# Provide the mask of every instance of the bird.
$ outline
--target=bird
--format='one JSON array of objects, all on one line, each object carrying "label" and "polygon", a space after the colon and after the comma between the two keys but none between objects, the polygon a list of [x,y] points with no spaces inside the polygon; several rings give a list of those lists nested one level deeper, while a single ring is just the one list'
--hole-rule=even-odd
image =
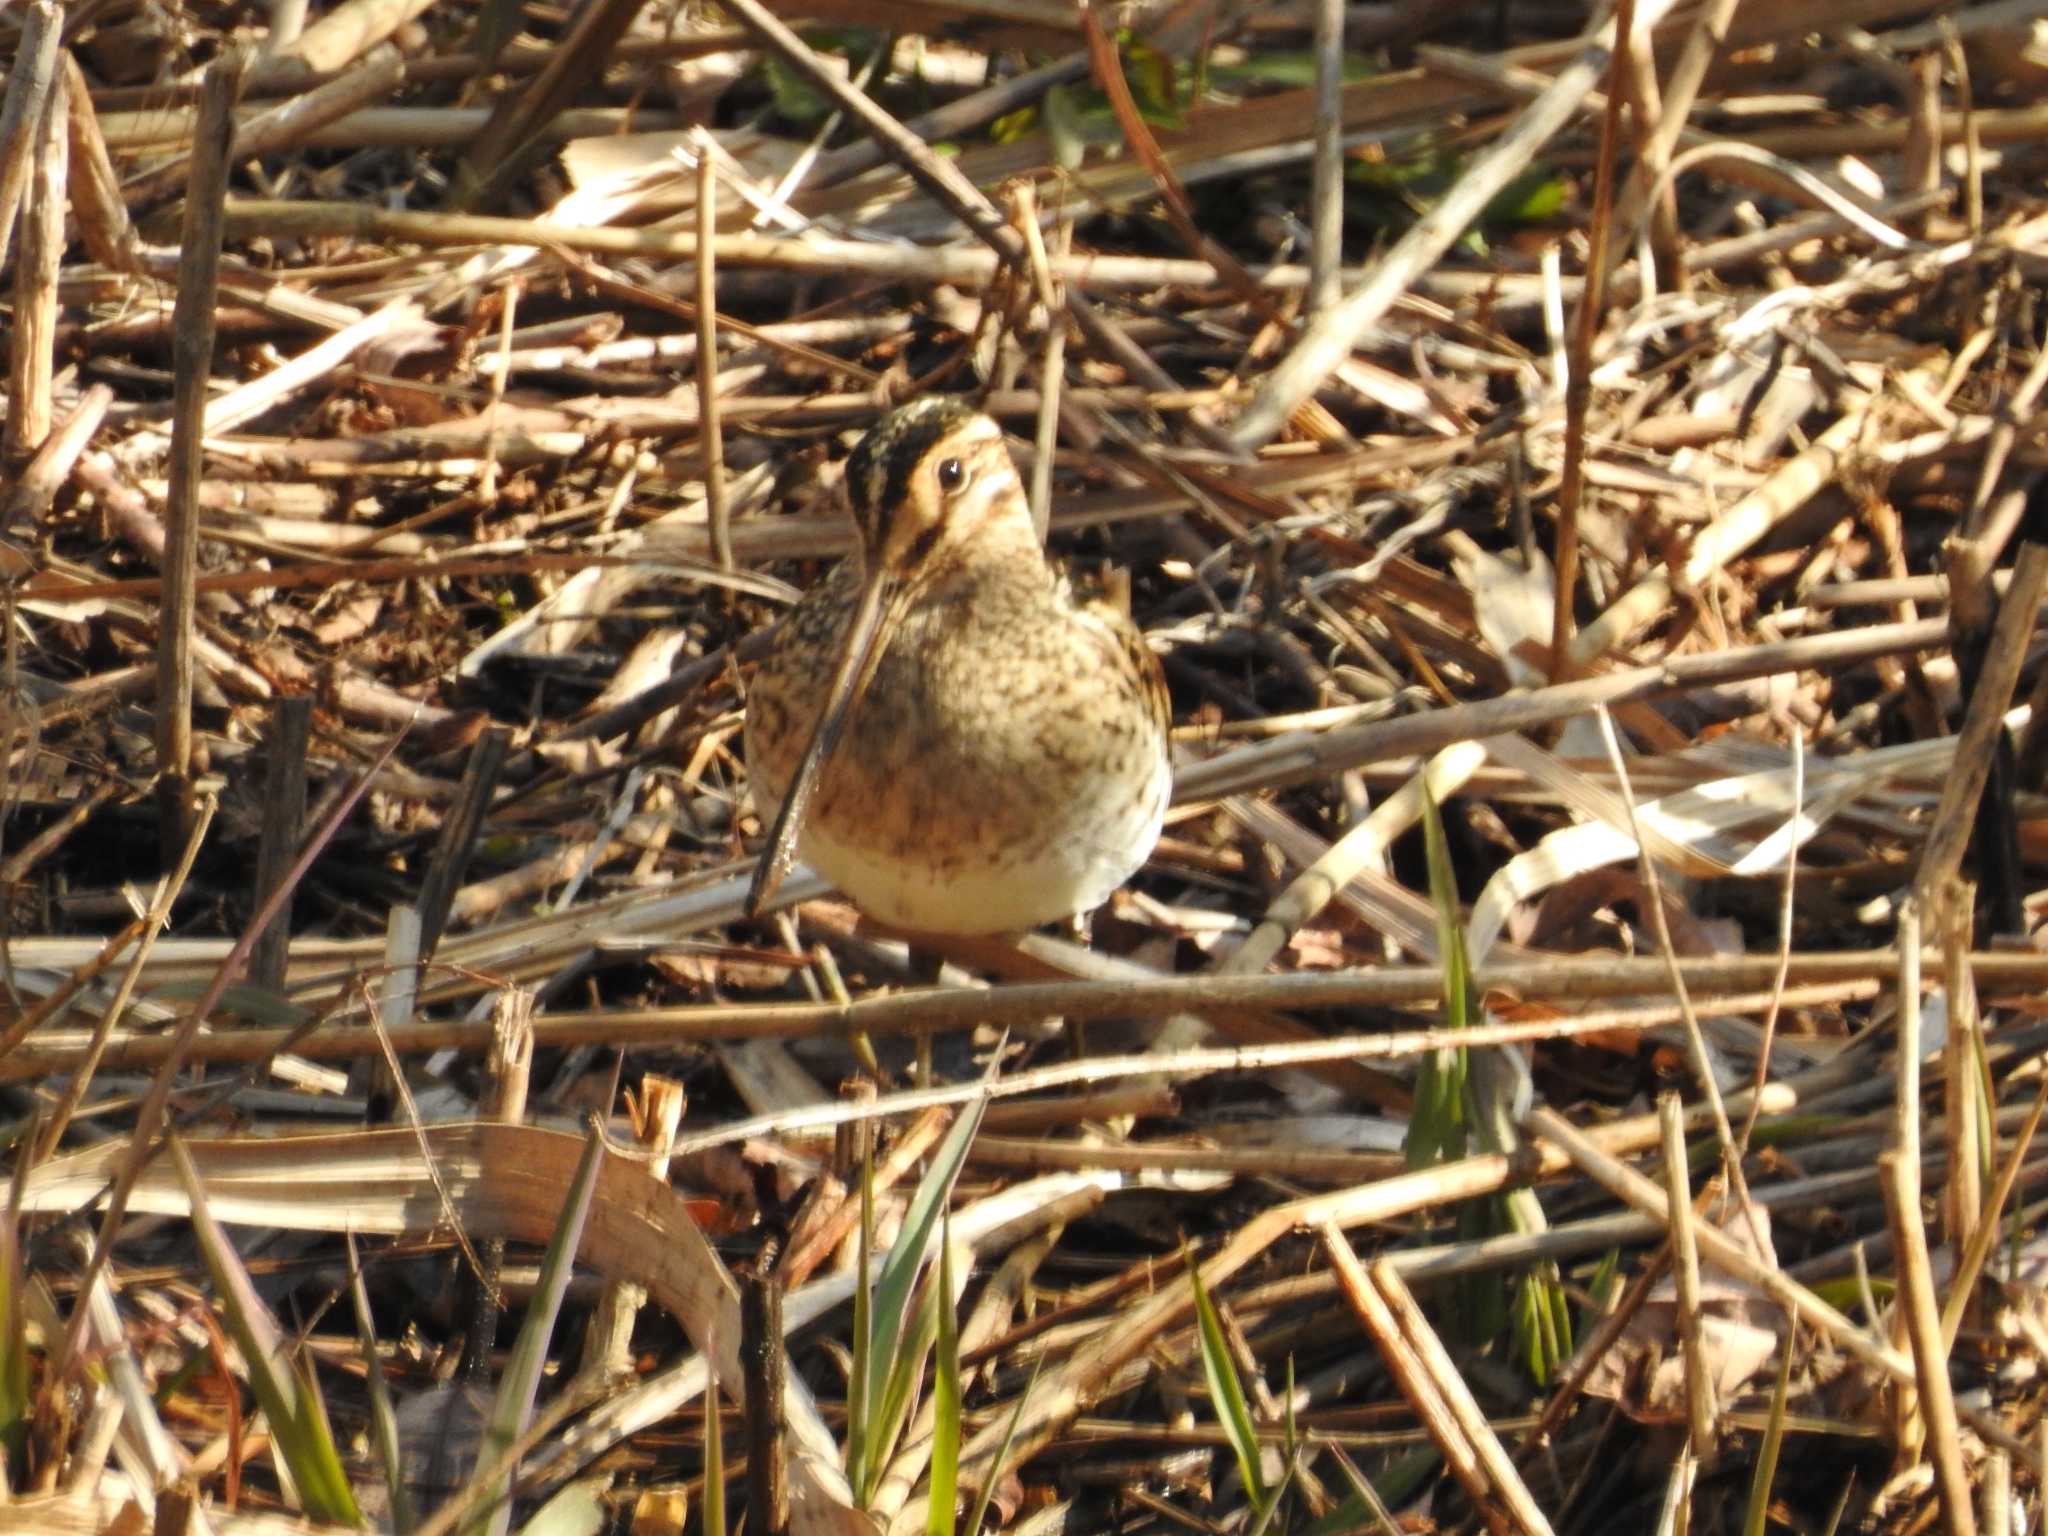
[{"label": "bird", "polygon": [[1161,665],[1130,618],[1127,581],[1085,597],[1048,561],[999,425],[955,396],[928,396],[893,410],[863,436],[845,462],[845,497],[857,535],[856,550],[783,617],[748,688],[743,742],[754,805],[773,830],[748,890],[747,914],[758,915],[798,855],[870,917],[916,934],[983,935],[1019,932],[1096,908],[1148,860],[1171,795],[1170,706]]}]

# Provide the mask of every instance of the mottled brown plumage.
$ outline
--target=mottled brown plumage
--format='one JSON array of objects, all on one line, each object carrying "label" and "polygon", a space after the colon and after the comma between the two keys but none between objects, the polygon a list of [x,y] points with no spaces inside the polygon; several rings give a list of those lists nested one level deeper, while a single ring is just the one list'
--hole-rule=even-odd
[{"label": "mottled brown plumage", "polygon": [[[916,931],[959,933],[1011,932],[1096,906],[1144,862],[1156,840],[1171,787],[1168,705],[1159,666],[1119,603],[1077,601],[1041,551],[1021,486],[995,423],[943,397],[900,408],[866,435],[847,463],[846,482],[860,547],[786,617],[750,687],[745,746],[754,795],[764,817],[776,817],[815,751],[814,789],[777,835],[871,915]],[[771,845],[751,895],[758,905],[781,874]]]}]

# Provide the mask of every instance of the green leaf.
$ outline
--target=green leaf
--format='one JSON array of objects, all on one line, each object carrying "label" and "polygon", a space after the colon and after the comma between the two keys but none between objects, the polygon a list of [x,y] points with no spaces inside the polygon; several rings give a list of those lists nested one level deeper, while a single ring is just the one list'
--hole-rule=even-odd
[{"label": "green leaf", "polygon": [[1072,87],[1056,84],[1047,90],[1043,98],[1043,120],[1055,164],[1065,171],[1077,170],[1085,160],[1087,137],[1081,106]]},{"label": "green leaf", "polygon": [[933,1434],[928,1493],[927,1536],[954,1536],[957,1518],[956,1499],[961,1434],[962,1404],[957,1327],[951,1302],[954,1286],[949,1215],[942,1216],[938,1279],[937,1336],[933,1392]]},{"label": "green leaf", "polygon": [[273,1442],[308,1512],[316,1519],[358,1527],[364,1523],[346,1476],[314,1381],[292,1369],[281,1332],[257,1293],[239,1257],[210,1212],[204,1185],[181,1139],[173,1134],[167,1140],[172,1161],[189,1199],[194,1233],[221,1303],[225,1324],[243,1357],[250,1384],[270,1424]]},{"label": "green leaf", "polygon": [[[565,1205],[542,1261],[535,1291],[505,1367],[480,1444],[478,1466],[494,1467],[512,1448],[529,1424],[557,1316],[569,1283],[604,1156],[603,1141],[594,1129],[588,1137]],[[495,1493],[464,1526],[465,1536],[499,1536],[510,1527],[513,1469],[507,1468]]]},{"label": "green leaf", "polygon": [[700,1524],[705,1536],[724,1536],[727,1529],[725,1505],[725,1477],[722,1440],[722,1407],[719,1384],[714,1370],[705,1393],[704,1416],[704,1486]]},{"label": "green leaf", "polygon": [[[26,1465],[27,1436],[30,1407],[30,1374],[25,1311],[23,1305],[23,1279],[17,1222],[18,1202],[11,1202],[8,1211],[0,1219],[0,1449],[5,1449],[6,1467],[18,1477]],[[16,1164],[16,1191],[30,1161],[23,1157]]]},{"label": "green leaf", "polygon": [[853,1357],[847,1394],[848,1418],[845,1453],[847,1475],[857,1503],[865,1504],[873,1460],[869,1450],[869,1432],[872,1419],[868,1383],[883,1367],[876,1359],[872,1320],[874,1309],[872,1266],[872,1241],[874,1224],[872,1146],[871,1142],[860,1167],[860,1208],[855,1285],[852,1301]]},{"label": "green leaf", "polygon": [[928,1274],[915,1295],[912,1326],[899,1339],[889,1362],[888,1378],[868,1431],[870,1463],[878,1473],[895,1454],[900,1435],[913,1412],[926,1361],[937,1336],[939,1316],[947,1310],[945,1302],[939,1297],[935,1271]]},{"label": "green leaf", "polygon": [[[879,1411],[911,1323],[910,1306],[914,1286],[935,1230],[982,1119],[987,1099],[979,1097],[959,1112],[909,1203],[898,1238],[884,1262],[875,1289],[868,1323],[870,1350],[864,1407],[870,1436],[882,1420]],[[871,1472],[881,1460],[870,1447],[866,1458]]]},{"label": "green leaf", "polygon": [[1145,42],[1133,40],[1122,52],[1126,77],[1142,118],[1153,126],[1178,127],[1182,121],[1174,61]]},{"label": "green leaf", "polygon": [[776,55],[769,54],[762,63],[775,114],[800,127],[813,127],[828,117],[833,107],[806,79]]},{"label": "green leaf", "polygon": [[[1039,114],[1037,106],[1027,106],[996,118],[990,125],[988,132],[992,143],[1007,144],[1020,140],[1029,134],[1037,125]],[[1049,91],[1062,88],[1054,85]]]},{"label": "green leaf", "polygon": [[1565,204],[1567,188],[1563,176],[1538,167],[1512,179],[1487,203],[1480,216],[1479,223],[1488,227],[1514,226],[1546,221],[1556,216]]},{"label": "green leaf", "polygon": [[1007,1461],[1026,1407],[1037,1384],[1047,1357],[1045,1353],[1039,1353],[1033,1365],[1031,1373],[1007,1423],[1004,1435],[990,1463],[988,1475],[984,1479],[964,1530],[971,1536],[977,1536],[984,1528],[984,1522],[998,1478]]},{"label": "green leaf", "polygon": [[[1464,1048],[1440,1048],[1425,1055],[1418,1072],[1413,1113],[1403,1147],[1411,1168],[1427,1166],[1464,1155],[1467,1145],[1466,1089],[1468,1064]],[[1470,985],[1456,885],[1440,814],[1425,779],[1422,795],[1426,861],[1436,924],[1438,956],[1443,972],[1443,1027],[1449,1031],[1466,1028],[1471,1010]]]},{"label": "green leaf", "polygon": [[399,1426],[378,1350],[378,1335],[353,1232],[345,1236],[350,1268],[350,1286],[361,1354],[364,1361],[369,1400],[371,1433],[384,1473],[390,1504],[392,1527],[397,1536],[408,1536],[418,1523],[405,1473]]},{"label": "green leaf", "polygon": [[1270,1501],[1263,1477],[1260,1447],[1241,1381],[1223,1333],[1220,1321],[1200,1276],[1200,1267],[1189,1258],[1188,1269],[1195,1297],[1199,1343],[1205,1377],[1220,1424],[1238,1460],[1241,1477],[1256,1511],[1263,1513]]},{"label": "green leaf", "polygon": [[1780,1363],[1764,1437],[1755,1460],[1750,1494],[1743,1524],[1743,1536],[1762,1536],[1766,1529],[1770,1496],[1784,1436],[1792,1361],[1795,1356],[1798,1330],[1796,1324],[1791,1327],[1780,1356]]}]

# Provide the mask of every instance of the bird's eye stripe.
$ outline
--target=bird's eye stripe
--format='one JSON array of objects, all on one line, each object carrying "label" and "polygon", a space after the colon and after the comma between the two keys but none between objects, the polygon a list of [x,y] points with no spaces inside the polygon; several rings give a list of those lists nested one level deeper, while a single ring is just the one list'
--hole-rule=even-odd
[{"label": "bird's eye stripe", "polygon": [[941,525],[935,523],[919,532],[905,554],[904,563],[905,569],[913,569],[920,565],[931,552],[942,531]]}]

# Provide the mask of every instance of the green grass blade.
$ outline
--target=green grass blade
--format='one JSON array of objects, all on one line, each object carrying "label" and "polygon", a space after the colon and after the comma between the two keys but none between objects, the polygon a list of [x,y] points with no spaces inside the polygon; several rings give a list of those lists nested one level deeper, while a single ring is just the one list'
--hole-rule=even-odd
[{"label": "green grass blade", "polygon": [[[4,1218],[0,1218],[0,1451],[4,1451],[7,1469],[18,1477],[26,1466],[30,1401],[30,1370],[23,1288],[24,1279],[19,1240],[19,1219],[22,1190],[31,1160],[23,1156],[16,1161],[10,1197]],[[0,1479],[0,1492],[5,1490],[5,1481]]]},{"label": "green grass blade", "polygon": [[723,1460],[721,1391],[714,1371],[705,1394],[704,1417],[704,1487],[700,1527],[706,1536],[725,1536],[727,1528],[725,1503],[726,1481]]},{"label": "green grass blade", "polygon": [[862,1432],[870,1438],[864,1453],[870,1483],[882,1457],[873,1449],[873,1432],[882,1421],[881,1410],[912,1322],[911,1305],[915,1284],[939,1221],[980,1124],[987,1099],[978,1098],[959,1112],[909,1203],[899,1235],[885,1260],[874,1292],[867,1331],[870,1347],[861,1410],[869,1421]]},{"label": "green grass blade", "polygon": [[[1404,1141],[1404,1152],[1411,1167],[1423,1167],[1462,1156],[1466,1149],[1466,1052],[1461,1048],[1441,1048],[1423,1056],[1417,1076],[1414,1109]],[[1470,988],[1455,876],[1439,811],[1425,779],[1422,797],[1426,860],[1435,919],[1439,962],[1443,970],[1443,1022],[1446,1029],[1464,1029],[1470,1015]]]},{"label": "green grass blade", "polygon": [[1031,1374],[1013,1409],[1003,1437],[990,1464],[989,1471],[978,1492],[974,1506],[964,1527],[969,1536],[977,1536],[982,1530],[996,1483],[1007,1460],[1025,1409],[1037,1384],[1047,1356],[1041,1352],[1034,1363]]},{"label": "green grass blade", "polygon": [[169,1136],[168,1150],[188,1196],[195,1235],[221,1303],[225,1323],[243,1356],[253,1390],[270,1424],[274,1445],[309,1514],[316,1519],[358,1527],[364,1523],[349,1484],[322,1405],[310,1377],[301,1378],[290,1365],[283,1336],[258,1295],[239,1256],[210,1212],[204,1185],[181,1138]]},{"label": "green grass blade", "polygon": [[[478,1466],[491,1467],[507,1456],[529,1423],[562,1299],[567,1290],[604,1154],[603,1142],[594,1130],[587,1139],[567,1200],[541,1264],[537,1286],[505,1368],[479,1447]],[[462,1528],[466,1536],[500,1536],[510,1528],[513,1469],[508,1468],[499,1487]]]},{"label": "green grass blade", "polygon": [[1199,1346],[1204,1373],[1220,1424],[1235,1453],[1245,1487],[1256,1511],[1263,1513],[1271,1500],[1262,1473],[1261,1450],[1246,1398],[1217,1313],[1201,1279],[1199,1266],[1190,1260],[1188,1267],[1196,1304]]},{"label": "green grass blade", "polygon": [[371,1437],[384,1472],[390,1501],[391,1523],[395,1536],[408,1536],[418,1523],[405,1474],[399,1426],[378,1350],[378,1336],[354,1234],[345,1233],[350,1272],[350,1288],[368,1390]]},{"label": "green grass blade", "polygon": [[954,1536],[957,1516],[956,1502],[962,1411],[957,1324],[953,1312],[954,1277],[949,1215],[942,1215],[938,1280],[937,1333],[933,1394],[933,1440],[930,1466],[927,1536]]},{"label": "green grass blade", "polygon": [[896,1453],[901,1435],[915,1408],[926,1360],[936,1339],[941,1305],[935,1276],[928,1276],[913,1298],[911,1326],[897,1342],[884,1388],[867,1430],[870,1459],[879,1473]]},{"label": "green grass blade", "polygon": [[1766,1431],[1758,1451],[1743,1527],[1744,1536],[1764,1536],[1771,1490],[1783,1441],[1792,1361],[1796,1354],[1797,1326],[1788,1326],[1788,1334],[1782,1350]]},{"label": "green grass blade", "polygon": [[872,1277],[872,1242],[874,1225],[872,1146],[870,1142],[860,1167],[860,1208],[855,1285],[852,1301],[853,1355],[847,1392],[846,1471],[856,1503],[865,1508],[874,1475],[869,1447],[868,1383],[876,1369],[871,1322],[874,1304]]}]

